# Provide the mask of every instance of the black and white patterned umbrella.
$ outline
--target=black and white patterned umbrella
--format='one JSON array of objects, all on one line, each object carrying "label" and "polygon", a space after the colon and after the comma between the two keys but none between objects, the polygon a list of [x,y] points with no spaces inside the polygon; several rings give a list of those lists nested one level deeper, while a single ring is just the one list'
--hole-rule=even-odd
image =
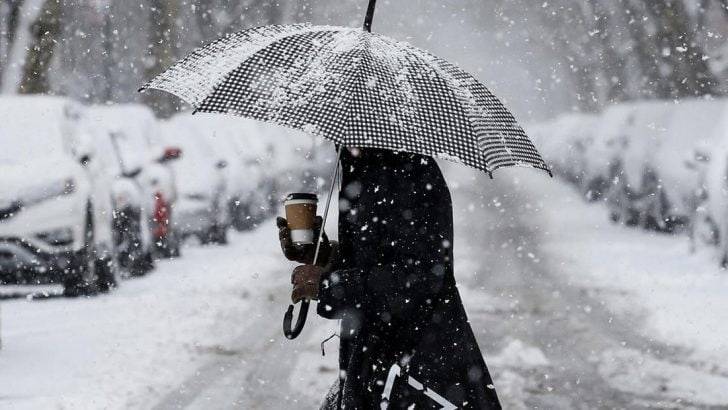
[{"label": "black and white patterned umbrella", "polygon": [[259,27],[229,35],[195,51],[141,88],[163,90],[182,98],[199,112],[227,113],[275,123],[318,135],[347,147],[370,147],[417,153],[463,163],[491,174],[498,168],[509,166],[529,166],[550,172],[539,153],[509,111],[484,85],[458,67],[423,50],[362,29],[298,24]]},{"label": "black and white patterned umbrella", "polygon": [[[527,166],[551,172],[534,146],[512,115],[492,93],[472,76],[456,66],[415,47],[370,32],[376,0],[370,0],[363,29],[303,24],[266,26],[231,34],[195,51],[141,88],[167,91],[183,99],[200,112],[234,114],[298,129],[329,139],[341,147],[368,147],[416,153],[459,162],[487,172],[492,177],[493,170],[509,166]],[[291,327],[294,307],[290,305],[284,317],[283,327],[286,338],[297,338],[305,324],[309,301],[304,300],[295,327]],[[338,170],[336,166],[323,217],[323,227],[326,222]],[[317,261],[324,229],[320,229],[313,264]]]}]

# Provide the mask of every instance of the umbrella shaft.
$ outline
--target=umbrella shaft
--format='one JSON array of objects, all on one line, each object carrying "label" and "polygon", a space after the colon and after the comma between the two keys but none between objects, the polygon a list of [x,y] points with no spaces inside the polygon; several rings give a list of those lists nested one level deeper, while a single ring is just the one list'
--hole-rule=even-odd
[{"label": "umbrella shaft", "polygon": [[370,32],[371,32],[371,28],[375,9],[376,4],[376,0],[370,0],[368,6],[367,13],[365,18],[364,25],[363,27],[365,31]]},{"label": "umbrella shaft", "polygon": [[328,215],[333,195],[336,182],[338,178],[339,166],[339,162],[341,155],[343,145],[339,145],[337,151],[337,155],[336,159],[334,163],[334,171],[326,204],[318,238],[317,239],[316,247],[313,262],[314,266],[317,264],[320,248]]}]

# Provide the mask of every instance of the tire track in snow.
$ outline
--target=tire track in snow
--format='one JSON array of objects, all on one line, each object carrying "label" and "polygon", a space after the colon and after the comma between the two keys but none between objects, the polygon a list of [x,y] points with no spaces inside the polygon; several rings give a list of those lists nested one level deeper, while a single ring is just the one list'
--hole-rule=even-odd
[{"label": "tire track in snow", "polygon": [[[247,409],[298,408],[315,408],[320,403],[312,403],[309,397],[294,395],[289,384],[289,376],[302,350],[311,348],[303,341],[307,332],[311,332],[322,324],[311,316],[302,336],[298,339],[290,341],[283,336],[281,328],[281,319],[286,306],[281,296],[287,294],[290,290],[288,285],[267,290],[263,295],[252,296],[264,301],[256,312],[251,312],[251,317],[240,319],[241,332],[239,337],[231,343],[225,344],[231,348],[212,352],[213,356],[182,383],[171,391],[154,406],[154,410],[181,409],[236,408]],[[231,323],[233,327],[239,324]]]}]

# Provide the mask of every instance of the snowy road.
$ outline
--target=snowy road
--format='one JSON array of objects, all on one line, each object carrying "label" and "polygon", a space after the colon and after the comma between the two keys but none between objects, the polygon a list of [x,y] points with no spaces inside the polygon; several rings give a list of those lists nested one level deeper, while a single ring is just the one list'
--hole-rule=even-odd
[{"label": "snowy road", "polygon": [[[559,240],[560,235],[570,229],[570,225],[561,226],[562,231],[546,232],[543,213],[556,211],[560,204],[532,186],[514,186],[508,178],[495,180],[496,189],[479,201],[479,192],[466,190],[464,204],[486,204],[486,218],[478,218],[474,212],[459,224],[463,236],[457,245],[462,249],[458,259],[471,264],[460,271],[460,280],[472,324],[493,374],[505,408],[588,409],[617,408],[728,408],[728,397],[724,390],[728,385],[728,378],[701,371],[698,364],[685,363],[686,351],[666,345],[642,334],[642,318],[632,312],[616,312],[608,308],[603,289],[574,285],[563,272],[567,259],[562,255],[551,255],[542,249],[545,241]],[[478,289],[485,291],[492,299],[475,295]],[[575,213],[572,224],[584,224]],[[457,215],[469,215],[466,209]],[[478,296],[484,304],[476,303]]]},{"label": "snowy road", "polygon": [[[498,176],[494,182],[481,177],[471,181],[472,172],[452,178],[456,220],[456,275],[468,314],[506,409],[699,408],[728,408],[728,376],[720,330],[709,322],[694,321],[689,329],[705,342],[711,340],[703,328],[719,335],[709,349],[681,347],[652,328],[657,311],[648,309],[647,297],[593,280],[592,272],[603,274],[605,264],[619,266],[606,242],[621,244],[627,241],[633,249],[617,248],[616,255],[624,261],[639,260],[645,250],[656,251],[678,241],[673,238],[651,238],[646,234],[607,225],[594,230],[594,224],[605,219],[602,211],[591,212],[572,192],[556,181],[545,184],[543,177],[526,177],[528,170]],[[253,232],[233,236],[229,247],[186,248],[183,259],[164,263],[149,277],[127,282],[111,296],[84,300],[8,301],[3,303],[3,349],[0,354],[0,407],[25,408],[124,408],[189,409],[226,408],[257,409],[316,408],[336,375],[336,339],[326,344],[326,356],[322,358],[319,343],[334,331],[336,324],[311,315],[305,332],[295,341],[284,340],[279,324],[287,303],[289,263],[281,262],[272,223]],[[659,302],[664,286],[660,284],[646,290]],[[725,286],[725,278],[710,276],[712,287]],[[576,244],[589,248],[593,253],[574,251]],[[706,310],[706,317],[720,319],[719,313]],[[689,290],[690,277],[679,285]]]},{"label": "snowy road", "polygon": [[[284,307],[280,297],[289,291],[288,284],[265,294],[253,295],[252,298],[264,301],[240,328],[240,336],[226,345],[240,347],[231,349],[220,349],[213,351],[210,359],[199,367],[177,387],[173,389],[155,405],[154,409],[168,409],[183,408],[192,409],[229,408],[254,409],[316,408],[327,384],[336,379],[335,344],[330,344],[328,360],[320,360],[320,349],[316,340],[324,338],[311,338],[311,333],[317,335],[329,325],[311,315],[306,333],[293,342],[283,339],[280,323]],[[292,373],[297,365],[304,373],[299,372],[301,380],[295,381]],[[316,377],[310,391],[305,387],[305,378]],[[295,387],[288,383],[301,383]]]},{"label": "snowy road", "polygon": [[[628,313],[616,313],[607,308],[601,290],[572,284],[559,270],[561,258],[551,258],[543,252],[539,202],[543,205],[541,193],[515,188],[509,179],[499,179],[484,196],[482,189],[466,188],[456,189],[457,241],[456,270],[471,322],[488,361],[505,408],[548,408],[571,409],[624,408],[725,408],[728,404],[726,395],[715,391],[728,386],[728,380],[685,363],[682,349],[665,345],[639,333],[641,317]],[[332,332],[332,325],[317,319],[311,321],[300,341],[283,341],[278,324],[283,307],[274,303],[258,312],[258,318],[240,338],[239,345],[256,346],[245,351],[216,358],[205,365],[162,401],[158,408],[191,408],[220,407],[261,408],[315,408],[335,375],[335,342],[328,345],[329,356],[321,358],[318,343]],[[475,187],[492,182],[479,180]]]}]

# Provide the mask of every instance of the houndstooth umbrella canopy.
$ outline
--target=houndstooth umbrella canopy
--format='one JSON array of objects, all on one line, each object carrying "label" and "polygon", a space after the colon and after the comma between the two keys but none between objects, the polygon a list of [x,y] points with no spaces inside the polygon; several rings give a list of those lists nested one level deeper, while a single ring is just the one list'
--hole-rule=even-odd
[{"label": "houndstooth umbrella canopy", "polygon": [[539,153],[512,115],[490,91],[472,76],[454,65],[410,45],[359,29],[300,24],[258,27],[229,35],[195,51],[141,88],[159,89],[180,97],[200,112],[227,113],[279,124],[321,136],[346,147],[370,147],[423,154],[466,164],[491,174],[498,168],[509,166],[529,166],[550,172]]}]

